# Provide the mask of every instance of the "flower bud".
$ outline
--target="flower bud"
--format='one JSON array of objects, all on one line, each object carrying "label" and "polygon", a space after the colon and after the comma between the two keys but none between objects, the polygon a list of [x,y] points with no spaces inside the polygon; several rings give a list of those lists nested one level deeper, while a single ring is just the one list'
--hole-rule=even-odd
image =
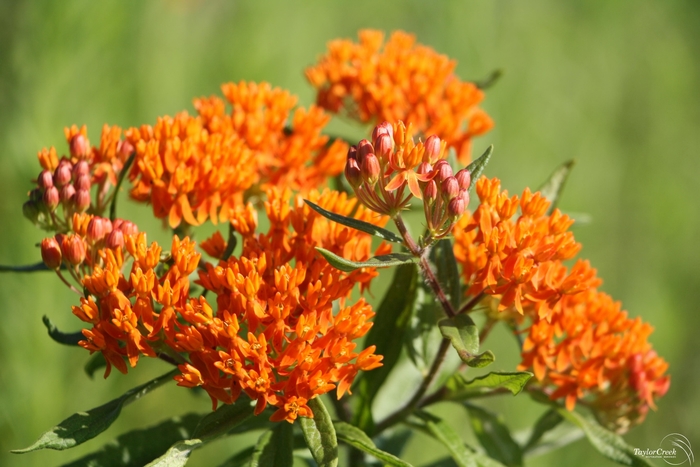
[{"label": "flower bud", "polygon": [[71,184],[67,184],[62,187],[60,193],[60,198],[61,202],[66,203],[67,203],[71,202],[76,192],[75,188]]},{"label": "flower bud", "polygon": [[355,144],[348,149],[347,158],[348,159],[353,159],[357,160],[357,147]]},{"label": "flower bud", "polygon": [[53,184],[60,188],[67,184],[71,181],[72,173],[72,164],[67,161],[62,161],[58,166],[55,171],[53,175]]},{"label": "flower bud", "polygon": [[87,231],[87,238],[90,242],[94,243],[99,241],[103,239],[107,233],[106,230],[105,219],[98,217],[93,217],[88,224]]},{"label": "flower bud", "polygon": [[470,198],[469,191],[467,190],[462,190],[460,193],[461,198],[464,200],[465,208],[469,205]]},{"label": "flower bud", "polygon": [[371,143],[368,140],[364,139],[358,143],[357,155],[357,159],[360,166],[361,166],[364,159],[364,156],[370,153],[374,153],[374,149]]},{"label": "flower bud", "polygon": [[449,216],[455,218],[460,216],[464,213],[465,209],[465,204],[463,198],[458,196],[451,200],[448,204],[447,212]]},{"label": "flower bud", "polygon": [[118,229],[113,229],[111,233],[107,236],[106,241],[106,246],[109,248],[115,249],[123,247],[124,243],[124,235],[122,231]]},{"label": "flower bud", "polygon": [[374,154],[370,153],[365,155],[364,159],[362,163],[361,170],[363,180],[370,185],[374,185],[378,180],[381,170],[379,162],[377,158]]},{"label": "flower bud", "polygon": [[44,205],[51,211],[55,210],[59,203],[60,199],[59,191],[55,186],[51,186],[44,192],[42,200]]},{"label": "flower bud", "polygon": [[425,151],[424,156],[424,160],[428,162],[435,163],[438,159],[442,150],[441,141],[439,137],[435,135],[430,135],[432,136],[428,137],[424,144]]},{"label": "flower bud", "polygon": [[86,247],[84,242],[80,236],[73,234],[63,238],[61,248],[63,255],[68,262],[73,265],[79,265],[84,261],[86,254]]},{"label": "flower bud", "polygon": [[91,184],[90,176],[86,174],[82,174],[75,178],[76,181],[73,184],[77,191],[84,190],[90,190]]},{"label": "flower bud", "polygon": [[36,202],[29,200],[24,203],[22,208],[24,217],[31,221],[33,223],[37,224],[42,213],[40,209]]},{"label": "flower bud", "polygon": [[394,146],[394,142],[390,135],[385,133],[378,136],[375,140],[375,144],[376,154],[387,162],[393,151]]},{"label": "flower bud", "polygon": [[377,139],[380,135],[385,134],[389,135],[393,141],[393,126],[388,122],[386,121],[374,127],[372,134],[372,140],[377,142]]},{"label": "flower bud", "polygon": [[446,160],[440,160],[435,164],[434,169],[436,172],[436,176],[439,182],[443,182],[446,179],[453,176],[453,172],[451,167]]},{"label": "flower bud", "polygon": [[138,227],[133,223],[129,221],[123,220],[120,224],[118,228],[124,235],[134,235],[138,234]]},{"label": "flower bud", "polygon": [[36,189],[31,190],[28,195],[29,196],[29,200],[35,203],[41,203],[43,200],[43,194],[44,192],[40,189],[38,188],[34,188]]},{"label": "flower bud", "polygon": [[88,190],[80,189],[75,194],[73,200],[74,205],[75,209],[79,212],[83,212],[87,210],[90,206],[91,202],[90,193]]},{"label": "flower bud", "polygon": [[80,158],[86,157],[89,153],[90,148],[89,146],[89,142],[86,137],[82,133],[78,133],[71,139],[70,146],[70,152],[72,156]]},{"label": "flower bud", "polygon": [[74,165],[72,173],[73,173],[73,179],[76,180],[81,176],[85,175],[89,176],[90,172],[90,168],[88,162],[85,160],[80,160]]},{"label": "flower bud", "polygon": [[345,168],[345,176],[349,183],[353,188],[357,188],[362,182],[361,171],[356,159],[352,158],[348,158]]},{"label": "flower bud", "polygon": [[471,183],[471,179],[469,171],[467,169],[463,169],[458,171],[455,175],[461,189],[464,190],[468,190]]},{"label": "flower bud", "polygon": [[441,186],[441,190],[443,195],[447,200],[451,200],[459,196],[460,192],[459,184],[455,177],[449,177],[442,182]]},{"label": "flower bud", "polygon": [[133,146],[129,141],[125,140],[120,140],[117,146],[117,152],[121,154],[124,158],[128,158],[134,150]]},{"label": "flower bud", "polygon": [[37,183],[39,187],[43,189],[47,189],[54,186],[53,177],[50,171],[44,170],[39,174],[37,179]]},{"label": "flower bud", "polygon": [[432,204],[436,200],[438,196],[438,192],[437,185],[435,180],[430,180],[426,185],[424,189],[423,188],[423,193],[425,200]]},{"label": "flower bud", "polygon": [[53,236],[42,240],[41,245],[41,255],[45,265],[50,269],[54,270],[59,268],[61,266],[62,258],[61,248],[60,248],[59,244]]}]

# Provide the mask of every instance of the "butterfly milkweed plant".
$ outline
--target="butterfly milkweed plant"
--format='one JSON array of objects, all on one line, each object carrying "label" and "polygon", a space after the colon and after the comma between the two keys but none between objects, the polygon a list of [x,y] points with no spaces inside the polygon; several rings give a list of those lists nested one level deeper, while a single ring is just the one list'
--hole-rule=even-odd
[{"label": "butterfly milkweed plant", "polygon": [[[65,128],[66,147],[39,150],[37,173],[23,208],[24,216],[45,232],[37,264],[3,269],[52,273],[76,295],[72,309],[50,311],[75,314],[75,332],[62,332],[44,316],[51,339],[76,347],[75,360],[87,361],[86,369],[113,379],[134,370],[142,358],[160,359],[164,374],[99,407],[73,414],[15,453],[27,456],[40,449],[70,449],[105,432],[129,403],[144,404],[161,385],[176,384],[202,402],[200,412],[175,419],[179,429],[161,434],[158,427],[140,428],[131,457],[108,465],[183,466],[193,451],[219,438],[236,445],[237,454],[220,465],[291,466],[295,461],[317,466],[412,465],[402,459],[402,448],[416,431],[433,438],[442,448],[440,465],[479,466],[521,466],[533,454],[565,446],[573,429],[590,440],[592,448],[622,465],[647,465],[620,436],[643,420],[669,388],[667,364],[649,345],[652,326],[622,310],[621,304],[599,289],[602,282],[590,262],[577,256],[581,247],[570,230],[575,220],[555,207],[573,162],[564,162],[540,188],[511,196],[486,169],[494,149],[473,155],[473,138],[487,136],[495,123],[480,106],[493,79],[476,84],[455,76],[455,61],[415,41],[410,33],[363,30],[357,40],[334,40],[305,75],[316,92],[316,105],[301,107],[292,93],[263,82],[225,83],[219,95],[194,99],[194,113],[185,111],[126,129],[105,125],[95,142],[84,125]],[[136,203],[146,203],[173,237],[168,245],[149,241],[149,234],[117,212],[117,198],[122,190]],[[509,431],[507,417],[483,406],[483,399],[513,397],[541,405],[541,417],[516,434]],[[497,356],[488,348],[492,329],[503,326],[515,363],[501,371],[489,371]],[[335,116],[362,123],[367,138],[354,142],[323,131]],[[440,404],[453,406],[452,418],[441,419],[433,409]],[[198,239],[197,229],[209,223],[210,238]],[[471,426],[474,437],[462,440],[462,424]]]}]

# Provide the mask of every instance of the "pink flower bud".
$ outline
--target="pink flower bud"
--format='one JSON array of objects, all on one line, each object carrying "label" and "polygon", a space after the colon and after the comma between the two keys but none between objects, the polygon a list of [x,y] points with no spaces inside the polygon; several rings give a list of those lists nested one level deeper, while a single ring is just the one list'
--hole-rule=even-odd
[{"label": "pink flower bud", "polygon": [[60,200],[60,196],[57,188],[53,186],[50,187],[44,192],[42,200],[45,206],[51,211],[55,210],[58,205]]},{"label": "pink flower bud", "polygon": [[444,160],[440,160],[435,164],[434,169],[436,172],[436,176],[439,182],[442,182],[446,179],[453,176],[453,172],[451,167],[448,162]]},{"label": "pink flower bud", "polygon": [[53,236],[42,240],[41,245],[41,255],[45,264],[48,268],[53,270],[57,269],[61,266],[62,258],[61,248],[60,248],[59,244]]},{"label": "pink flower bud", "polygon": [[122,231],[118,229],[114,229],[108,236],[107,234],[106,242],[106,246],[109,248],[115,249],[123,247],[124,243],[124,235]]},{"label": "pink flower bud", "polygon": [[471,183],[471,179],[469,171],[467,169],[463,169],[458,171],[455,175],[455,177],[459,183],[461,190],[468,190]]},{"label": "pink flower bud", "polygon": [[80,160],[74,165],[72,173],[73,173],[73,179],[76,180],[83,175],[88,175],[89,177],[90,171],[89,163],[85,160]]},{"label": "pink flower bud", "polygon": [[82,238],[76,234],[72,234],[63,238],[61,246],[62,253],[68,262],[74,266],[80,264],[84,261],[86,254],[86,247]]},{"label": "pink flower bud", "polygon": [[110,219],[106,218],[102,218],[103,222],[104,229],[105,231],[105,235],[106,235],[112,232],[113,228],[113,225]]},{"label": "pink flower bud", "polygon": [[134,150],[133,146],[130,142],[125,140],[120,140],[117,146],[117,152],[121,154],[124,158],[128,158]]},{"label": "pink flower bud", "polygon": [[370,153],[365,155],[364,159],[362,163],[361,170],[363,180],[370,185],[374,185],[378,180],[381,170],[379,162],[377,158],[374,154]]},{"label": "pink flower bud", "polygon": [[121,226],[124,221],[123,219],[115,219],[112,223],[112,229],[114,230],[118,230]]},{"label": "pink flower bud", "polygon": [[435,135],[430,135],[432,136],[428,137],[424,144],[425,150],[424,156],[424,160],[428,162],[435,163],[438,159],[442,150],[441,141],[439,137]]},{"label": "pink flower bud", "polygon": [[94,243],[99,241],[103,239],[107,233],[105,223],[105,219],[98,217],[94,217],[88,222],[87,233],[87,238],[90,242]]},{"label": "pink flower bud", "polygon": [[462,190],[460,193],[461,198],[464,200],[465,208],[469,205],[470,197],[468,190]]},{"label": "pink flower bud", "polygon": [[362,178],[361,171],[356,159],[352,158],[348,158],[345,168],[345,176],[348,181],[353,188],[357,188],[362,182]]},{"label": "pink flower bud", "polygon": [[60,193],[60,198],[61,202],[66,203],[71,202],[73,197],[74,197],[76,191],[73,185],[69,184],[62,186]]},{"label": "pink flower bud", "polygon": [[58,166],[55,171],[53,175],[53,181],[54,185],[60,188],[67,184],[71,181],[72,173],[72,164],[67,161],[62,161]]},{"label": "pink flower bud", "polygon": [[433,167],[430,163],[426,162],[421,162],[418,167],[416,171],[417,174],[422,175],[428,175],[432,173],[433,171]]},{"label": "pink flower bud", "polygon": [[44,169],[39,175],[37,179],[37,183],[40,188],[44,189],[44,190],[54,186],[52,174],[48,171]]},{"label": "pink flower bud", "polygon": [[464,213],[465,209],[464,199],[458,196],[451,200],[448,205],[447,211],[449,216],[455,218],[460,216]]},{"label": "pink flower bud", "polygon": [[73,184],[77,191],[82,190],[90,190],[91,183],[90,176],[87,174],[82,174],[75,178],[76,181]]},{"label": "pink flower bud", "polygon": [[72,156],[80,158],[85,157],[89,154],[90,147],[89,146],[89,142],[86,137],[82,133],[78,133],[71,139],[70,146],[70,152]]},{"label": "pink flower bud", "polygon": [[89,208],[91,203],[90,192],[86,190],[81,189],[76,192],[74,196],[73,201],[75,209],[79,212],[84,212]]},{"label": "pink flower bud", "polygon": [[357,160],[361,167],[365,155],[370,153],[374,153],[374,149],[371,143],[368,140],[364,139],[358,143],[357,156]]},{"label": "pink flower bud", "polygon": [[125,235],[136,235],[138,232],[138,227],[133,223],[129,221],[123,220],[119,226],[119,230]]},{"label": "pink flower bud", "polygon": [[378,156],[382,158],[383,160],[388,161],[391,154],[392,154],[394,146],[394,142],[392,138],[387,134],[380,134],[375,140],[375,147]]},{"label": "pink flower bud", "polygon": [[443,195],[446,199],[451,200],[459,196],[460,192],[459,184],[455,177],[449,177],[444,180],[441,185],[441,190]]},{"label": "pink flower bud", "polygon": [[423,193],[425,200],[432,204],[436,200],[438,196],[438,189],[435,180],[430,180],[426,185],[423,191]]},{"label": "pink flower bud", "polygon": [[393,126],[388,122],[386,121],[374,127],[372,134],[372,141],[376,141],[379,136],[383,134],[387,134],[393,139]]},{"label": "pink flower bud", "polygon": [[357,146],[353,145],[348,149],[347,158],[348,159],[357,159]]}]

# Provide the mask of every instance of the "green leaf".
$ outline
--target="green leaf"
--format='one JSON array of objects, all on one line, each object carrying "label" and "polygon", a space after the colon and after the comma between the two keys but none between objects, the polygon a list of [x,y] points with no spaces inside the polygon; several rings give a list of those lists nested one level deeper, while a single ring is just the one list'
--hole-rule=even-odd
[{"label": "green leaf", "polygon": [[604,428],[595,421],[576,412],[570,411],[564,408],[558,408],[557,410],[560,415],[567,420],[582,429],[591,444],[602,454],[606,457],[622,465],[635,466],[654,466],[647,459],[634,455],[634,448],[629,445],[618,435]]},{"label": "green leaf", "polygon": [[368,267],[379,268],[384,268],[417,262],[418,258],[409,253],[394,253],[373,257],[363,262],[355,262],[341,257],[323,248],[316,247],[316,249],[331,265],[340,270],[346,272],[351,272],[357,269]]},{"label": "green leaf", "polygon": [[48,331],[49,336],[55,341],[62,344],[72,346],[77,346],[79,341],[85,340],[85,338],[81,331],[76,332],[72,333],[67,333],[61,332],[49,318],[45,314],[42,319],[43,322]]},{"label": "green leaf", "polygon": [[520,393],[533,374],[529,372],[492,372],[468,381],[460,374],[456,374],[449,379],[446,383],[446,387],[448,391],[447,398],[454,400],[458,400],[473,395],[491,391],[484,391],[489,389],[504,388],[512,392],[513,395]]},{"label": "green leaf", "polygon": [[436,300],[430,287],[423,281],[419,279],[410,322],[405,334],[404,343],[409,358],[420,372],[425,376],[429,369],[440,347],[443,337],[437,325],[438,321],[444,317],[444,312],[441,306]]},{"label": "green leaf", "polygon": [[92,467],[124,467],[136,465],[145,465],[163,453],[174,443],[190,436],[201,418],[201,414],[188,413],[184,415],[166,420],[156,425],[143,429],[133,430],[119,436],[105,445],[100,449],[63,466],[64,467],[79,467],[88,465]]},{"label": "green leaf", "polygon": [[473,430],[477,438],[486,451],[489,456],[501,462],[507,466],[521,466],[523,461],[523,454],[520,447],[514,440],[511,435],[509,430],[500,417],[480,407],[468,403],[464,403],[469,412]]},{"label": "green leaf", "polygon": [[338,445],[335,430],[329,413],[320,398],[317,397],[308,401],[308,406],[312,409],[314,415],[313,419],[304,417],[301,418],[300,423],[304,438],[314,459],[319,467],[334,467],[338,465]]},{"label": "green leaf", "polygon": [[438,322],[438,326],[442,335],[449,340],[457,352],[461,360],[468,363],[477,356],[479,349],[479,331],[471,318],[465,314],[461,314],[450,318],[443,319]]},{"label": "green leaf", "polygon": [[530,450],[537,445],[544,435],[549,432],[557,426],[563,421],[563,417],[554,409],[550,409],[540,417],[534,426],[528,440],[523,447],[523,451],[526,452]]},{"label": "green leaf", "polygon": [[348,217],[331,212],[324,209],[309,200],[304,200],[311,208],[323,216],[335,222],[386,240],[392,242],[399,243],[403,243],[403,239],[398,235],[388,230],[360,220]]},{"label": "green leaf", "polygon": [[575,160],[569,160],[557,168],[550,176],[546,182],[542,185],[538,191],[547,199],[551,202],[551,204],[546,214],[551,214],[556,207],[570,172],[575,164]]},{"label": "green leaf", "polygon": [[225,405],[201,419],[194,431],[191,438],[175,443],[162,456],[150,463],[147,467],[180,467],[186,464],[192,451],[217,438],[228,433],[253,415],[253,408],[249,399],[240,397],[234,404]]},{"label": "green leaf", "polygon": [[254,451],[254,447],[252,446],[243,450],[232,456],[219,465],[218,467],[241,467],[249,465],[252,456]]},{"label": "green leaf", "polygon": [[465,363],[469,366],[475,368],[483,368],[492,364],[495,360],[495,356],[492,351],[488,350],[484,352],[475,356]]},{"label": "green leaf", "polygon": [[335,421],[334,425],[338,439],[343,442],[373,456],[389,465],[399,467],[412,467],[410,464],[385,451],[378,449],[372,440],[363,431],[356,427],[347,423]]},{"label": "green leaf", "polygon": [[452,242],[446,238],[440,240],[437,244],[432,247],[429,256],[429,260],[431,264],[435,269],[436,275],[439,282],[455,310],[459,309],[460,302],[462,298],[460,274],[456,259],[454,255]]},{"label": "green leaf", "polygon": [[488,89],[494,85],[501,77],[504,73],[502,69],[497,69],[492,71],[489,76],[480,80],[474,81],[475,86],[482,90]]},{"label": "green leaf", "polygon": [[42,449],[66,450],[93,438],[107,429],[118,417],[124,406],[142,397],[154,389],[172,380],[173,375],[179,374],[179,370],[175,369],[142,385],[136,387],[126,392],[120,397],[91,410],[74,414],[55,427],[45,433],[33,444],[25,449],[11,451],[20,454]]},{"label": "green leaf", "polygon": [[[568,423],[558,425],[549,431],[545,432],[537,443],[524,452],[526,458],[532,458],[560,449],[565,446],[579,440],[585,436],[582,429],[574,425]],[[533,430],[529,430],[528,436],[532,434]]]},{"label": "green leaf", "polygon": [[459,467],[477,467],[478,465],[473,451],[469,449],[463,441],[454,430],[441,419],[425,411],[416,411],[415,415],[424,422],[425,428],[433,437],[444,445],[448,450],[451,456],[456,462]]},{"label": "green leaf", "polygon": [[263,433],[256,444],[251,460],[250,467],[292,467],[293,463],[293,425],[286,422],[280,422],[274,428]]},{"label": "green leaf", "polygon": [[395,271],[393,279],[382,301],[377,310],[373,325],[366,338],[364,346],[376,345],[376,354],[383,355],[382,366],[370,372],[365,373],[359,382],[357,392],[359,396],[360,404],[355,414],[355,424],[365,431],[373,432],[373,423],[371,409],[374,398],[399,359],[401,352],[401,344],[410,322],[417,291],[418,281],[418,272],[415,265],[400,265]]},{"label": "green leaf", "polygon": [[469,171],[472,182],[470,185],[469,190],[471,192],[478,179],[481,175],[484,169],[488,163],[490,159],[491,155],[493,151],[493,145],[490,145],[486,150],[480,157],[469,164],[466,168]]},{"label": "green leaf", "polygon": [[95,373],[99,370],[106,367],[106,360],[101,352],[97,352],[91,356],[85,365],[84,368],[85,373],[91,378],[93,378]]}]

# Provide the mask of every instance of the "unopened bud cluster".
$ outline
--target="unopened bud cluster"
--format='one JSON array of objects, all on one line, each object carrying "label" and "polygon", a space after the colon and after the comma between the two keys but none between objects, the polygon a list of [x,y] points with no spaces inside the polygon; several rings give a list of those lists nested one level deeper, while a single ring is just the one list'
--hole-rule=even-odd
[{"label": "unopened bud cluster", "polygon": [[400,121],[394,127],[387,121],[375,127],[372,134],[372,141],[363,140],[349,149],[345,170],[346,178],[363,204],[378,213],[394,216],[408,205],[413,196],[424,200],[424,209],[427,225],[431,238],[436,239],[448,234],[453,224],[465,211],[469,202],[470,173],[464,168],[455,173],[446,159],[446,144],[433,134],[423,142],[414,143],[411,126]]}]

